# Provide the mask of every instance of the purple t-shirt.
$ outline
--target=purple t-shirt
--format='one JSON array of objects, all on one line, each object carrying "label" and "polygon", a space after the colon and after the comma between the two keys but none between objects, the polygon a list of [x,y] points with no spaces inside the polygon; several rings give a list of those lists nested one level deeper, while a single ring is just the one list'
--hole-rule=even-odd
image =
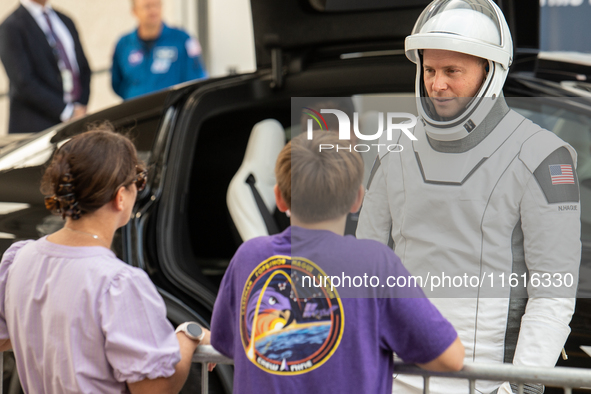
[{"label": "purple t-shirt", "polygon": [[24,241],[13,244],[3,256],[0,266],[0,339],[11,338],[19,374],[25,393],[128,393],[125,382],[135,382],[148,378],[171,377],[180,358],[179,346],[172,326],[167,320],[164,302],[145,272],[121,262],[112,251],[102,247],[73,247],[54,244],[43,238],[36,241]]},{"label": "purple t-shirt", "polygon": [[[424,364],[438,357],[458,337],[455,331],[417,287],[391,293],[375,281],[378,277],[383,285],[389,277],[409,276],[398,257],[383,244],[370,240],[358,240],[351,236],[340,236],[329,231],[290,227],[281,234],[253,239],[243,244],[235,254],[223,279],[214,307],[211,329],[211,343],[218,351],[235,360],[234,393],[325,392],[347,392],[392,393],[393,351],[407,362]],[[324,283],[325,276],[339,276],[345,283],[338,287],[336,281]]]}]

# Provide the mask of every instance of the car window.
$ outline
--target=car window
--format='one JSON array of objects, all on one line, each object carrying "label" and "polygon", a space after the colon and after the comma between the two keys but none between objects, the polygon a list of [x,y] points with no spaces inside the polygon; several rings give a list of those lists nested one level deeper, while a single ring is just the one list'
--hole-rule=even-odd
[{"label": "car window", "polygon": [[514,108],[515,110],[539,125],[553,132],[576,149],[577,153],[577,168],[576,170],[580,183],[586,180],[591,181],[591,118],[581,114],[577,114],[565,109],[552,107],[547,105],[540,105],[538,109],[524,108]]},{"label": "car window", "polygon": [[150,159],[150,155],[157,133],[160,120],[160,116],[156,117],[140,120],[135,123],[126,125],[121,128],[124,134],[126,134],[132,141],[136,147],[140,159],[147,163]]}]

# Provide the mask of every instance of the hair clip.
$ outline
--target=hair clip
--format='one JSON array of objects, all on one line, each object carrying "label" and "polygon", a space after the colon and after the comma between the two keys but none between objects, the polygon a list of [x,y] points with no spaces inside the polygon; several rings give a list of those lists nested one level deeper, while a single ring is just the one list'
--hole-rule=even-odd
[{"label": "hair clip", "polygon": [[70,193],[56,197],[62,206],[71,205],[76,204],[76,199],[74,193]]},{"label": "hair clip", "polygon": [[59,211],[60,205],[58,200],[55,196],[49,196],[45,197],[44,202],[45,200],[45,206],[47,210],[54,211]]},{"label": "hair clip", "polygon": [[63,218],[65,218],[65,216],[68,216],[75,220],[79,219],[81,215],[81,211],[78,207],[78,202],[73,202],[75,203],[71,204],[69,208],[63,212]]},{"label": "hair clip", "polygon": [[73,181],[73,177],[69,172],[65,174],[64,175],[62,178],[62,182],[67,183],[71,183]]},{"label": "hair clip", "polygon": [[74,189],[74,188],[73,184],[69,183],[63,183],[65,184],[60,184],[59,183],[57,192],[59,193],[61,192],[72,193]]}]

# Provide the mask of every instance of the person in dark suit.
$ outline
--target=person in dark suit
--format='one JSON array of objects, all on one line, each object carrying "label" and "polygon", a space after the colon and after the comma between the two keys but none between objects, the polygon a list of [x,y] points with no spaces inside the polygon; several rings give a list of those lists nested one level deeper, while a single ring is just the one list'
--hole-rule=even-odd
[{"label": "person in dark suit", "polygon": [[20,0],[20,5],[0,26],[0,59],[4,66],[10,82],[10,104],[9,133],[27,133],[40,131],[64,121],[85,115],[90,93],[90,82],[91,72],[74,23],[69,17],[52,9],[47,0]]}]

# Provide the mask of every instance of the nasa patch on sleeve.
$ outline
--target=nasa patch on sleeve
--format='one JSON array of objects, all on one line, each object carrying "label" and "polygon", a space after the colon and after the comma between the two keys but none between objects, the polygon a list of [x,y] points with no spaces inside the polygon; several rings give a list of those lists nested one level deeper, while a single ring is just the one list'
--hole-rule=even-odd
[{"label": "nasa patch on sleeve", "polygon": [[556,204],[572,202],[573,203],[578,203],[580,199],[579,194],[579,185],[576,172],[573,163],[572,158],[567,148],[561,147],[549,155],[537,168],[533,173],[549,204]]},{"label": "nasa patch on sleeve", "polygon": [[246,357],[256,366],[269,373],[286,376],[304,374],[321,366],[332,356],[340,344],[344,329],[344,313],[341,301],[335,289],[324,286],[317,278],[327,276],[316,264],[306,259],[286,256],[273,256],[259,264],[252,272],[247,280],[242,295],[240,321],[240,333]]},{"label": "nasa patch on sleeve", "polygon": [[198,41],[194,38],[190,38],[186,41],[185,45],[188,56],[192,58],[200,55],[202,51],[201,47]]},{"label": "nasa patch on sleeve", "polygon": [[143,52],[139,50],[134,50],[129,54],[128,58],[128,62],[130,66],[135,66],[143,62],[144,56]]}]

